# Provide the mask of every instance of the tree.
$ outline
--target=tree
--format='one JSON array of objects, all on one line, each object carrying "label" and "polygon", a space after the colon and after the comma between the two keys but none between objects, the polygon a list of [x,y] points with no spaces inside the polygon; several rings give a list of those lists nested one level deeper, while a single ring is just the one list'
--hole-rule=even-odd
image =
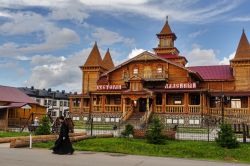
[{"label": "tree", "polygon": [[133,135],[134,133],[134,128],[131,124],[127,124],[125,127],[125,129],[122,133],[121,132],[122,136],[127,137],[130,135]]},{"label": "tree", "polygon": [[218,138],[216,138],[216,141],[219,146],[228,148],[229,149],[235,148],[239,147],[239,143],[236,138],[235,134],[233,132],[231,125],[227,124],[221,124],[220,127],[220,131],[218,133]]},{"label": "tree", "polygon": [[44,116],[41,121],[40,125],[39,126],[35,131],[35,135],[47,135],[51,133],[51,129],[50,122],[49,118],[46,116]]},{"label": "tree", "polygon": [[165,144],[165,140],[166,140],[165,136],[162,134],[163,126],[158,118],[153,118],[152,121],[149,126],[148,130],[146,132],[146,138],[149,143],[156,144]]}]

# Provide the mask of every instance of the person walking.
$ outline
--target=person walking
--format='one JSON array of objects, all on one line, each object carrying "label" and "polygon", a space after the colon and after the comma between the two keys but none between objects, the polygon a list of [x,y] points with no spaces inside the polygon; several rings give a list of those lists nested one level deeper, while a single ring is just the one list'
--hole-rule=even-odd
[{"label": "person walking", "polygon": [[59,136],[59,137],[55,142],[55,144],[53,148],[51,149],[53,149],[53,153],[56,154],[73,154],[74,150],[70,141],[69,136],[69,126],[68,121],[64,120],[64,118],[65,117],[61,116],[60,115],[59,120],[61,123],[60,131]]}]

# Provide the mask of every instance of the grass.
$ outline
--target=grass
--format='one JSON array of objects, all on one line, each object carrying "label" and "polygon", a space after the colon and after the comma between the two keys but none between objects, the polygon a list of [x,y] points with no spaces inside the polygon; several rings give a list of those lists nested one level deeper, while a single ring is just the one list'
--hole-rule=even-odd
[{"label": "grass", "polygon": [[[198,159],[215,160],[250,163],[250,144],[241,144],[240,148],[236,149],[227,149],[217,146],[215,142],[190,141],[169,141],[164,145],[157,145],[149,144],[144,140],[135,139],[117,138],[100,138],[94,139],[84,140],[73,144],[75,149],[81,151],[88,151],[107,152],[128,154],[137,155],[154,156],[167,157],[190,158]],[[46,143],[38,143],[34,144],[35,147],[46,148],[50,148],[53,146],[53,142]]]},{"label": "grass", "polygon": [[0,131],[0,137],[14,137],[23,136],[27,136],[30,134],[27,132],[6,132]]}]

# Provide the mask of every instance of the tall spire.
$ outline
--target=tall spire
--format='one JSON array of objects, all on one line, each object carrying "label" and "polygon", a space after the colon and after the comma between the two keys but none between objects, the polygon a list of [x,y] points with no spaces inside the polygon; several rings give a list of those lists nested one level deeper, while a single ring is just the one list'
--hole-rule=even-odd
[{"label": "tall spire", "polygon": [[97,43],[96,41],[92,49],[92,50],[89,55],[84,65],[84,67],[88,67],[101,66],[102,62],[102,60],[97,44]]},{"label": "tall spire", "polygon": [[102,62],[102,65],[105,69],[109,70],[114,68],[114,64],[112,58],[110,54],[109,49],[108,49],[106,53]]},{"label": "tall spire", "polygon": [[165,24],[162,29],[160,33],[158,35],[162,34],[163,36],[163,34],[167,35],[168,34],[172,34],[172,31],[168,23],[168,16],[166,16],[166,20]]},{"label": "tall spire", "polygon": [[238,47],[236,51],[236,53],[234,59],[250,59],[250,46],[244,30],[243,28],[243,30],[240,41],[239,42]]}]

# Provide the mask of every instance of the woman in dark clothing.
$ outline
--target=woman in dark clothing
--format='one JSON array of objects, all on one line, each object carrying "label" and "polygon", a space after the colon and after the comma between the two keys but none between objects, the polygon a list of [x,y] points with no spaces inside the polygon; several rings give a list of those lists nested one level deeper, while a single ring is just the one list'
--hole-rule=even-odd
[{"label": "woman in dark clothing", "polygon": [[55,145],[53,148],[53,153],[58,154],[73,154],[74,150],[70,141],[69,136],[69,127],[67,121],[65,121],[63,117],[60,117],[59,119],[62,124],[60,128],[60,131],[59,138],[56,140]]}]

